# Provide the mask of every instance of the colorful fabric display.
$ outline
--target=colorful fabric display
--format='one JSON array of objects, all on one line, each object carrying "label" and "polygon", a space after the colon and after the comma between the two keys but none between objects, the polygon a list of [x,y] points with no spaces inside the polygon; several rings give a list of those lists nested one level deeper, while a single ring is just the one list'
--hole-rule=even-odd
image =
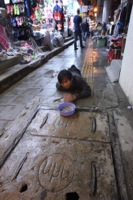
[{"label": "colorful fabric display", "polygon": [[13,15],[14,11],[14,6],[12,5],[6,5],[7,14],[9,14]]},{"label": "colorful fabric display", "polygon": [[20,13],[24,13],[25,12],[25,8],[24,4],[19,4],[18,7],[19,5],[19,9]]},{"label": "colorful fabric display", "polygon": [[3,47],[6,51],[9,47],[9,41],[5,31],[5,28],[0,25],[0,43]]},{"label": "colorful fabric display", "polygon": [[62,8],[58,5],[56,4],[53,9],[53,17],[55,21],[62,21],[63,19],[63,12]]},{"label": "colorful fabric display", "polygon": [[58,12],[54,12],[54,13],[53,17],[55,21],[61,21],[61,14]]},{"label": "colorful fabric display", "polygon": [[56,4],[53,9],[53,13],[56,12],[62,13],[62,11],[61,7],[57,4]]},{"label": "colorful fabric display", "polygon": [[21,17],[16,17],[17,25],[18,26],[22,26],[25,22],[25,17],[23,16],[19,16]]},{"label": "colorful fabric display", "polygon": [[28,16],[29,18],[31,14],[30,8],[29,1],[29,0],[25,0],[25,4],[26,12]]},{"label": "colorful fabric display", "polygon": [[14,4],[14,14],[16,15],[20,15],[19,5],[18,4]]},{"label": "colorful fabric display", "polygon": [[11,17],[10,20],[13,27],[16,27],[17,25],[16,18],[15,17]]}]

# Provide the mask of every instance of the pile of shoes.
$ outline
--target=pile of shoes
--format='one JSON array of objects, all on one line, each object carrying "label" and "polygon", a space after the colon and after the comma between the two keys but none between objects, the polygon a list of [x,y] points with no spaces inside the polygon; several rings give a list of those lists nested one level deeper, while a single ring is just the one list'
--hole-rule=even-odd
[{"label": "pile of shoes", "polygon": [[21,59],[20,64],[26,64],[31,62],[31,56],[27,54],[23,54],[22,57],[22,61]]}]

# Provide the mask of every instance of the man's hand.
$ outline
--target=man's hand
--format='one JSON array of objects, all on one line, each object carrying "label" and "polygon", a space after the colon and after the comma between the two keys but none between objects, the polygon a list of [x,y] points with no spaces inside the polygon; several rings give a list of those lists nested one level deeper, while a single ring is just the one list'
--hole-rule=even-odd
[{"label": "man's hand", "polygon": [[74,102],[72,101],[76,100],[76,96],[72,94],[68,93],[64,95],[64,102]]}]

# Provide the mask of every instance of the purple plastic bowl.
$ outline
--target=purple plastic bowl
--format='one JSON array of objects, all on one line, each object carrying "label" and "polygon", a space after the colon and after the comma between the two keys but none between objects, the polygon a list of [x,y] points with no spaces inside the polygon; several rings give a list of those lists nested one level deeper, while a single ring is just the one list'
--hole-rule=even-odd
[{"label": "purple plastic bowl", "polygon": [[75,104],[74,104],[70,102],[63,102],[65,103],[61,103],[58,107],[58,109],[61,115],[64,116],[70,116],[74,114],[75,112],[76,107]]}]

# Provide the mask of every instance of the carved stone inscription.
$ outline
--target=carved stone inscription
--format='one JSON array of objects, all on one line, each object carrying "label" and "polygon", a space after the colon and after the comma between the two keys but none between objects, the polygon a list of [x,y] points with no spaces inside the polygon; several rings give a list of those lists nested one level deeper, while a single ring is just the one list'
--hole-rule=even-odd
[{"label": "carved stone inscription", "polygon": [[[26,130],[23,136],[6,161],[2,166],[0,170],[1,184],[0,191],[0,200],[4,200],[8,199],[12,200],[23,199],[21,200],[41,199],[45,197],[46,200],[66,200],[66,194],[76,192],[82,200],[91,200],[93,199],[98,200],[113,199],[117,200],[117,191],[112,156],[111,147],[109,142],[109,132],[107,116],[105,113],[76,112],[72,117],[62,117],[56,110],[45,110],[41,109],[36,112],[33,119],[29,121],[29,126],[24,130]],[[21,126],[14,122],[15,126],[18,126],[18,133]],[[7,148],[10,150],[10,146]]]},{"label": "carved stone inscription", "polygon": [[76,112],[73,116],[67,117],[61,117],[58,111],[50,110],[40,110],[37,114],[28,128],[28,130],[31,134],[35,136],[54,137],[63,138],[78,139],[82,139],[95,140],[109,142],[110,140],[109,135],[109,131],[107,119],[107,115],[105,114],[92,113],[82,112]]},{"label": "carved stone inscription", "polygon": [[60,154],[54,154],[50,156],[49,156],[46,158],[45,158],[40,167],[39,172],[39,179],[41,186],[47,190],[54,192],[57,192],[63,189],[69,185],[72,180],[73,176],[73,168],[72,163],[67,157]]}]

